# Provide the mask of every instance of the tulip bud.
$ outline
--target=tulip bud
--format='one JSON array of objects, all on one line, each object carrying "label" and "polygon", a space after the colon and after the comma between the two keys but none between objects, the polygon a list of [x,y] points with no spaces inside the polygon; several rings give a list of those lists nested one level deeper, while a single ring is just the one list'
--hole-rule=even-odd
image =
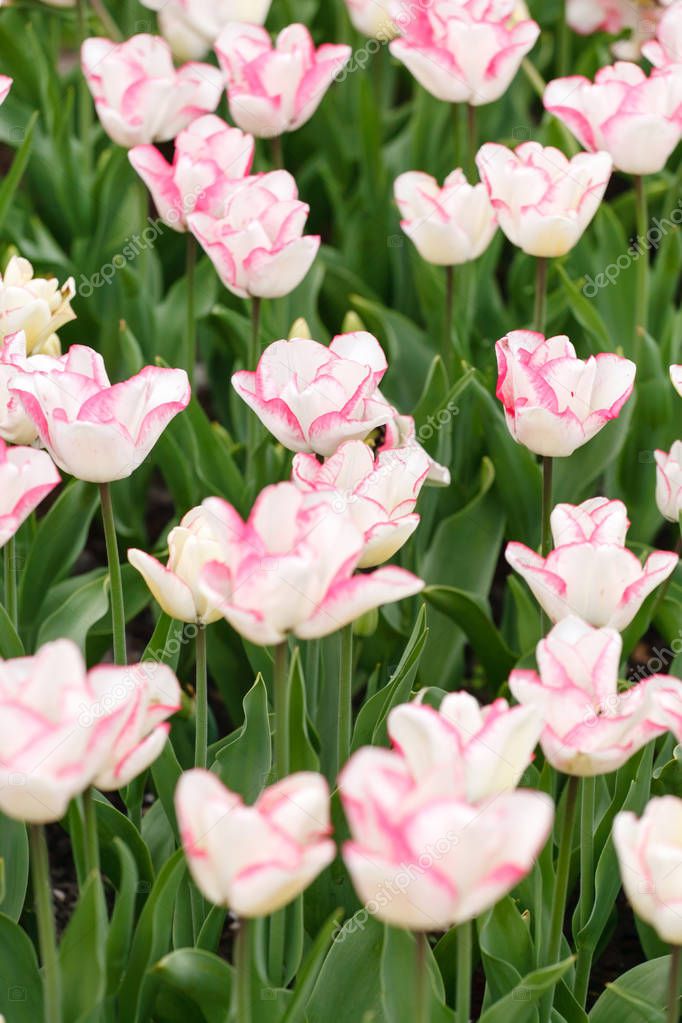
[{"label": "tulip bud", "polygon": [[293,322],[288,335],[288,340],[297,339],[312,339],[310,328],[305,318],[299,317]]},{"label": "tulip bud", "polygon": [[367,612],[356,620],[353,624],[353,634],[362,638],[367,638],[373,636],[377,629],[379,624],[379,612],[376,608]]}]

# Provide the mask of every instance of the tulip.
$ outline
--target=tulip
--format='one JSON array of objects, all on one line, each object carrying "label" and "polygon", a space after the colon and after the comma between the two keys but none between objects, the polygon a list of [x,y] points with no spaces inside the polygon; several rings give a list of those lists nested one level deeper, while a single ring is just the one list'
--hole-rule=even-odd
[{"label": "tulip", "polygon": [[671,795],[650,799],[641,818],[630,812],[620,812],[614,820],[613,839],[618,857],[623,885],[628,899],[639,917],[653,928],[661,939],[676,946],[682,944],[682,820],[682,800]]},{"label": "tulip", "polygon": [[0,547],[4,546],[16,533],[22,524],[41,502],[60,482],[61,478],[49,456],[44,452],[25,447],[8,447],[0,438]]},{"label": "tulip", "polygon": [[527,53],[532,49],[540,34],[540,26],[530,19],[514,23],[513,16],[517,0],[501,0],[494,4],[482,4],[476,0],[434,0],[429,5],[413,4],[408,14],[395,18],[402,36],[390,43],[391,53],[406,66],[420,84],[438,99],[453,103],[468,103],[474,107],[498,100],[509,87]]},{"label": "tulip", "polygon": [[[648,595],[671,575],[680,559],[672,552],[654,551],[642,565],[637,557],[611,535],[600,535],[598,529],[588,541],[578,539],[556,545],[568,534],[565,530],[566,510],[571,506],[562,506],[562,514],[551,521],[556,547],[544,558],[520,543],[509,543],[506,550],[506,560],[525,580],[545,612],[554,623],[574,614],[595,627],[606,627],[622,631],[630,624]],[[585,509],[596,511],[593,501],[574,508],[576,520],[583,521]],[[611,523],[609,531],[618,528]]]},{"label": "tulip", "polygon": [[13,83],[13,79],[7,76],[0,75],[0,104],[2,104],[8,95]]},{"label": "tulip", "polygon": [[598,31],[603,31],[613,35],[618,35],[627,29],[631,30],[631,37],[619,40],[612,45],[612,50],[620,59],[635,60],[639,58],[642,41],[653,38],[660,14],[660,8],[655,0],[638,0],[637,4],[628,0],[566,0],[566,15],[569,26],[579,34],[588,35]]},{"label": "tulip", "polygon": [[182,60],[202,58],[212,49],[222,30],[231,22],[244,22],[260,25],[264,24],[273,0],[141,0],[143,6],[158,12],[159,27],[163,36],[170,44],[175,55]]},{"label": "tulip", "polygon": [[335,512],[346,512],[364,536],[365,547],[358,568],[374,567],[390,559],[407,541],[419,524],[419,515],[414,513],[418,496],[429,470],[429,457],[418,447],[379,453],[375,459],[369,446],[360,440],[344,442],[335,453],[322,464],[311,453],[295,455],[293,466],[293,481],[303,492],[326,498]]},{"label": "tulip", "polygon": [[315,453],[325,456],[333,455],[344,440],[366,439],[372,431],[388,423],[396,413],[377,390],[387,368],[385,356],[377,340],[366,331],[336,336],[328,347],[314,341],[303,339],[283,340],[272,343],[262,355],[255,372],[242,371],[233,374],[232,383],[236,391],[282,445],[292,451]]},{"label": "tulip", "polygon": [[33,444],[37,440],[38,432],[34,422],[27,413],[20,399],[11,393],[9,389],[18,373],[47,372],[59,368],[63,360],[45,355],[27,357],[25,333],[20,331],[15,334],[7,335],[0,345],[0,438],[14,444],[27,445]]},{"label": "tulip", "polygon": [[544,104],[547,110],[562,120],[584,148],[603,157],[601,151],[610,154],[615,168],[634,175],[652,174],[661,171],[680,140],[682,123],[682,77],[668,69],[654,70],[649,77],[638,65],[619,61],[615,65],[599,69],[593,83],[582,76],[571,76],[549,82],[544,95]]},{"label": "tulip", "polygon": [[83,71],[103,128],[116,144],[127,147],[171,140],[200,115],[216,110],[223,88],[221,72],[210,65],[189,63],[176,70],[173,65],[171,51],[164,39],[141,33],[120,44],[105,38],[88,38],[82,48]]},{"label": "tulip", "polygon": [[234,294],[243,298],[278,298],[290,293],[300,284],[312,265],[320,245],[320,236],[302,236],[309,210],[308,206],[298,200],[298,190],[294,179],[287,171],[276,171],[271,173],[258,175],[225,186],[224,205],[221,215],[215,217],[203,212],[195,212],[188,217],[189,227],[212,261],[223,283]]},{"label": "tulip", "polygon": [[365,36],[384,42],[391,39],[397,34],[398,29],[394,16],[395,0],[345,0],[349,16],[354,27]]},{"label": "tulip", "polygon": [[598,544],[613,544],[621,547],[625,546],[627,533],[630,526],[626,507],[623,502],[600,497],[589,499],[578,506],[566,504],[557,504],[551,515],[551,527],[555,548],[571,544],[591,543]]},{"label": "tulip", "polygon": [[679,2],[674,4],[664,13],[657,28],[656,39],[648,42],[642,48],[642,54],[656,67],[664,67],[682,64],[682,7]]},{"label": "tulip", "polygon": [[528,331],[514,331],[495,344],[499,374],[496,394],[503,404],[508,427],[515,440],[539,455],[566,457],[589,441],[611,420],[617,418],[632,392],[636,370],[635,363],[614,354],[601,353],[584,361],[577,358],[574,347],[565,335],[547,339],[541,334]]},{"label": "tulip", "polygon": [[208,625],[222,617],[220,611],[210,606],[199,585],[200,576],[206,564],[213,561],[220,561],[222,553],[220,525],[204,505],[189,511],[178,526],[171,530],[168,538],[169,558],[167,566],[163,566],[158,560],[140,550],[132,549],[128,551],[128,560],[141,575],[164,612],[179,621]]},{"label": "tulip", "polygon": [[177,231],[188,231],[187,217],[198,209],[218,217],[222,206],[222,185],[228,180],[241,179],[250,173],[254,155],[254,139],[236,128],[232,128],[219,118],[210,114],[196,120],[176,137],[173,163],[169,164],[156,147],[146,145],[133,147],[129,153],[130,162],[149,189],[160,217],[166,225]]},{"label": "tulip", "polygon": [[349,46],[326,44],[316,49],[308,29],[302,24],[291,24],[279,34],[274,45],[267,30],[257,26],[231,23],[221,33],[215,47],[219,62],[226,76],[230,113],[238,127],[260,138],[272,138],[298,129],[313,116],[330,85],[351,57],[352,51]]},{"label": "tulip", "polygon": [[682,365],[674,365],[670,367],[670,375],[673,385],[681,397],[682,395]]},{"label": "tulip", "polygon": [[228,907],[242,918],[254,918],[269,915],[284,907],[305,890],[335,858],[335,845],[329,836],[331,832],[328,785],[322,776],[309,772],[294,774],[265,790],[253,806],[245,805],[240,797],[225,787],[213,773],[192,769],[182,775],[176,790],[175,801],[183,846],[191,875],[204,896],[214,904]]},{"label": "tulip", "polygon": [[0,341],[22,330],[26,340],[26,355],[45,354],[58,356],[61,352],[60,342],[56,332],[63,326],[76,318],[70,304],[75,294],[75,283],[71,276],[60,289],[56,279],[35,277],[32,265],[28,260],[13,255],[8,264],[4,274],[0,278]]},{"label": "tulip", "polygon": [[669,453],[657,450],[655,454],[657,473],[656,501],[662,516],[672,522],[678,523],[682,514],[682,440],[678,440],[673,445]]},{"label": "tulip", "polygon": [[[440,487],[448,487],[451,483],[451,475],[448,468],[439,464],[428,455],[418,441],[415,421],[413,417],[395,413],[385,425],[383,439],[377,450],[381,453],[409,448],[417,450],[427,455],[429,467],[425,483]],[[426,426],[431,437],[435,429],[442,427],[442,423],[432,427],[428,422]]]},{"label": "tulip", "polygon": [[657,690],[664,685],[677,693],[676,698],[680,707],[682,683],[674,679],[650,678],[619,693],[618,677],[622,646],[621,636],[611,628],[595,629],[573,615],[562,620],[537,647],[538,671],[513,670],[509,680],[510,691],[522,705],[534,708],[544,719],[544,727],[540,740],[544,755],[551,765],[564,773],[579,777],[592,777],[613,772],[624,764],[639,750],[670,727],[657,703]]},{"label": "tulip", "polygon": [[426,261],[443,266],[459,265],[476,259],[487,249],[497,228],[496,216],[483,184],[469,185],[463,172],[458,168],[446,178],[442,190],[431,176],[418,172],[409,172],[402,175],[395,181],[394,194],[402,217],[401,226]]},{"label": "tulip", "polygon": [[461,798],[444,795],[414,776],[411,764],[399,752],[365,747],[354,754],[339,777],[339,789],[352,837],[343,847],[343,857],[357,893],[369,912],[390,925],[421,931],[439,931],[474,919],[512,890],[529,873],[552,828],[553,804],[546,794],[529,790],[504,792],[481,804],[471,804]]},{"label": "tulip", "polygon": [[531,761],[544,724],[539,713],[534,707],[510,707],[506,700],[499,699],[489,706],[482,708],[470,693],[449,693],[441,703],[439,711],[417,701],[394,708],[388,716],[388,734],[394,746],[405,759],[415,780],[438,796],[462,798],[471,803],[479,803],[516,788]]},{"label": "tulip", "polygon": [[41,442],[58,466],[75,477],[90,482],[105,483],[129,477],[149,454],[165,427],[189,402],[190,392],[186,373],[182,370],[147,367],[130,380],[111,386],[101,356],[85,346],[73,346],[64,358],[49,370],[32,372],[18,371],[9,387],[9,393],[19,399],[36,426]]},{"label": "tulip", "polygon": [[598,210],[611,176],[612,162],[607,153],[579,154],[570,159],[554,147],[543,147],[535,142],[526,142],[512,151],[501,145],[488,143],[481,147],[476,158],[478,169],[487,189],[501,228],[509,240],[528,254],[539,257],[556,257],[564,255],[576,245]]},{"label": "tulip", "polygon": [[333,633],[376,607],[417,594],[425,584],[412,574],[392,565],[368,574],[353,575],[365,550],[364,536],[346,513],[338,513],[315,495],[303,495],[293,483],[283,483],[263,489],[245,523],[230,504],[218,498],[207,499],[202,506],[213,517],[223,550],[220,561],[210,562],[203,570],[199,584],[210,607],[217,609],[233,628],[252,643],[265,646],[282,644],[291,633],[302,639],[317,638]]}]

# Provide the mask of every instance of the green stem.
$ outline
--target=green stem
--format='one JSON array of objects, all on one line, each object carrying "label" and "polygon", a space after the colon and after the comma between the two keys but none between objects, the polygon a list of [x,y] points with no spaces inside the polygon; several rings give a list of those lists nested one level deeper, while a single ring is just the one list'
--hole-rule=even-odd
[{"label": "green stem", "polygon": [[6,613],[16,631],[18,627],[18,606],[16,560],[16,541],[14,535],[7,543],[4,548],[4,600]]},{"label": "green stem", "polygon": [[289,729],[290,707],[290,694],[288,664],[288,646],[285,641],[276,647],[274,653],[274,695],[275,717],[275,762],[278,781],[283,779],[289,774]]},{"label": "green stem", "polygon": [[119,559],[118,546],[110,487],[110,483],[101,483],[100,488],[100,496],[108,562],[111,599],[114,659],[116,665],[125,665],[127,660],[126,645],[125,615],[121,569]]},{"label": "green stem", "polygon": [[271,140],[272,164],[274,170],[284,169],[284,162],[282,138],[281,136],[274,136]]},{"label": "green stem", "polygon": [[122,41],[124,37],[121,31],[116,23],[101,0],[91,0],[93,9],[111,39],[118,42]]},{"label": "green stem", "polygon": [[62,1018],[61,997],[61,983],[49,866],[47,846],[43,825],[29,825],[29,835],[33,891],[38,930],[40,954],[43,972],[44,1010],[44,1023],[61,1023]]},{"label": "green stem", "polygon": [[533,322],[535,331],[544,334],[546,324],[547,300],[548,259],[544,257],[538,257],[536,264],[536,273],[535,296],[534,317]]},{"label": "green stem", "polygon": [[[547,952],[547,965],[553,965],[559,960],[567,899],[574,829],[576,815],[579,786],[579,778],[571,776],[568,780],[564,809],[564,813],[559,842],[559,852],[556,871],[556,879],[554,891]],[[540,1017],[542,1021],[550,1019],[554,995],[554,985],[544,995]]]},{"label": "green stem", "polygon": [[477,176],[477,168],[475,159],[478,149],[478,135],[477,114],[476,107],[471,104],[467,104],[467,167],[469,180],[471,184],[475,183]]},{"label": "green stem", "polygon": [[[596,778],[584,778],[581,784],[580,887],[580,911],[578,925],[580,930],[586,927],[591,915],[594,903],[594,823]],[[592,950],[580,947],[578,951],[574,996],[583,1009],[586,1003],[592,962]]]},{"label": "green stem", "polygon": [[251,960],[252,956],[251,937],[252,924],[248,919],[241,919],[235,945],[235,979],[233,1005],[231,1016],[232,1023],[252,1023]]},{"label": "green stem", "polygon": [[679,1009],[680,969],[682,961],[682,948],[679,946],[672,946],[671,951],[671,959],[669,975],[667,1010],[666,1023],[678,1023],[679,1019]]},{"label": "green stem", "polygon": [[643,176],[635,176],[637,242],[645,246],[645,250],[639,257],[637,261],[636,301],[635,310],[634,359],[639,367],[643,335],[648,329],[649,277],[650,261],[647,241],[648,231],[648,208],[645,182]]},{"label": "green stem", "polygon": [[[252,323],[247,366],[248,371],[256,371],[261,352],[260,345],[260,327],[262,303],[260,298],[252,297],[251,302]],[[259,433],[259,421],[255,413],[250,413],[247,422],[246,483],[253,483],[252,477],[254,464],[255,450],[258,443]]]},{"label": "green stem", "polygon": [[548,456],[544,456],[542,460],[543,484],[542,513],[542,529],[541,552],[544,558],[548,555],[551,547],[551,518],[553,495],[553,479],[554,461],[552,457]]},{"label": "green stem", "polygon": [[[85,170],[86,175],[90,175],[92,168],[92,127],[93,123],[92,100],[85,77],[81,74],[79,84],[78,101],[79,134],[83,149]],[[78,17],[80,41],[82,45],[89,37],[87,0],[78,0]]]},{"label": "green stem", "polygon": [[563,77],[567,75],[570,66],[571,46],[571,31],[568,24],[567,15],[567,4],[565,1],[561,6],[561,10],[558,34],[558,77]]},{"label": "green stem", "polygon": [[196,314],[195,291],[195,276],[197,253],[197,245],[194,237],[189,231],[187,235],[186,248],[187,314],[186,325],[184,365],[192,385],[194,378],[197,354],[196,347]]},{"label": "green stem", "polygon": [[452,362],[452,332],[454,301],[454,266],[447,266],[445,269],[445,297],[443,339],[442,357],[445,371],[449,373]]},{"label": "green stem", "polygon": [[208,687],[207,664],[207,643],[206,626],[199,624],[195,642],[196,654],[195,716],[195,767],[205,769],[207,765],[208,727]]},{"label": "green stem", "polygon": [[340,633],[341,651],[339,673],[337,736],[337,774],[349,758],[352,738],[352,709],[353,687],[353,629],[351,624],[344,627]]},{"label": "green stem", "polygon": [[100,866],[99,843],[97,825],[96,807],[92,788],[88,788],[83,795],[84,821],[84,831],[87,875],[89,876],[94,872],[99,872]]},{"label": "green stem", "polygon": [[459,926],[456,933],[457,955],[457,986],[456,1017],[457,1023],[469,1023],[471,1007],[472,950],[472,924],[468,922]]},{"label": "green stem", "polygon": [[427,958],[428,948],[428,936],[424,933],[416,933],[416,984],[417,1016],[416,1023],[430,1023],[430,987],[428,973],[428,962]]},{"label": "green stem", "polygon": [[284,957],[286,930],[286,908],[274,913],[270,918],[268,957],[268,971],[270,979],[275,987],[280,987],[282,983],[282,972]]}]

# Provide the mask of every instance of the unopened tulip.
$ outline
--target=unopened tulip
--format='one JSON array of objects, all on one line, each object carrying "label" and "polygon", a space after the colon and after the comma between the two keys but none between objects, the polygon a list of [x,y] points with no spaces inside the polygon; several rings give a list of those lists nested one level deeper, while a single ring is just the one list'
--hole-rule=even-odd
[{"label": "unopened tulip", "polygon": [[291,633],[304,640],[329,635],[377,607],[417,594],[425,585],[419,578],[395,566],[385,566],[371,573],[353,574],[365,552],[365,538],[345,510],[340,513],[314,495],[303,495],[293,483],[284,483],[263,489],[245,523],[230,504],[218,498],[207,499],[203,506],[214,519],[222,548],[221,560],[207,564],[199,583],[209,607],[216,608],[235,630],[256,645],[282,644]]},{"label": "unopened tulip", "polygon": [[[612,535],[602,538],[597,530],[591,539],[583,541],[579,539],[563,542],[548,554],[546,559],[520,543],[509,543],[506,550],[506,560],[524,579],[551,621],[556,623],[569,616],[577,616],[596,627],[607,627],[621,631],[630,624],[648,595],[670,576],[678,564],[678,556],[672,552],[653,551],[642,566],[639,559]],[[552,526],[557,528],[555,544],[566,536],[566,511],[570,506],[563,505],[561,517],[553,519]],[[585,505],[574,508],[577,523],[585,520]],[[595,510],[594,502],[586,502],[591,509]]]},{"label": "unopened tulip", "polygon": [[25,447],[8,447],[0,438],[0,547],[4,546],[16,533],[24,521],[40,503],[59,483],[61,478],[49,456],[44,452]]},{"label": "unopened tulip", "polygon": [[499,374],[496,394],[503,404],[508,427],[515,440],[537,454],[554,457],[566,457],[589,441],[611,420],[617,418],[632,392],[636,370],[635,363],[614,354],[601,353],[584,361],[577,358],[573,345],[565,335],[548,338],[531,331],[514,331],[495,344]]},{"label": "unopened tulip", "polygon": [[657,27],[656,39],[648,42],[642,47],[642,54],[656,67],[665,67],[682,64],[682,4],[676,2],[664,13]]},{"label": "unopened tulip", "polygon": [[[429,467],[425,483],[439,487],[448,487],[451,483],[451,475],[448,468],[440,464],[429,456],[419,442],[414,417],[394,413],[382,431],[384,435],[382,440],[377,449],[379,453],[398,450],[405,448],[416,449],[427,455]],[[436,429],[443,428],[445,423],[440,421],[435,417],[430,417],[436,425],[425,424],[425,430],[431,437]],[[448,416],[447,423],[451,422],[451,417],[457,414],[458,409],[449,407],[446,411]]]},{"label": "unopened tulip", "polygon": [[670,367],[670,375],[673,385],[681,397],[682,395],[682,365],[674,365]]},{"label": "unopened tulip", "polygon": [[594,83],[581,76],[571,76],[549,82],[544,95],[544,104],[547,110],[562,120],[584,148],[602,158],[603,151],[611,156],[615,168],[634,175],[652,174],[661,171],[680,140],[682,128],[682,75],[665,68],[653,71],[648,77],[638,64],[620,62],[597,71]]},{"label": "unopened tulip", "polygon": [[332,456],[344,440],[367,438],[370,433],[390,420],[396,413],[379,392],[379,385],[387,369],[386,358],[377,340],[366,331],[336,336],[328,347],[314,341],[303,339],[274,342],[263,352],[255,372],[243,371],[234,374],[231,381],[237,392],[282,445],[292,451]]},{"label": "unopened tulip", "polygon": [[398,30],[393,14],[396,6],[395,0],[345,0],[348,11],[352,24],[358,31],[366,36],[384,42],[392,38],[397,34]]},{"label": "unopened tulip", "polygon": [[142,33],[120,43],[97,37],[87,39],[82,46],[82,68],[103,128],[114,142],[127,148],[134,146],[170,140],[197,118],[216,109],[223,90],[222,74],[212,65],[188,63],[176,70],[173,64],[170,47],[162,38]]},{"label": "unopened tulip", "polygon": [[295,180],[287,171],[281,170],[223,184],[222,209],[213,213],[195,212],[188,217],[189,227],[208,255],[225,286],[238,297],[278,298],[288,294],[301,283],[311,267],[320,246],[320,236],[303,236],[309,209],[308,205],[300,201]]},{"label": "unopened tulip", "polygon": [[421,931],[439,931],[475,918],[511,891],[530,871],[551,832],[554,806],[546,794],[528,790],[503,792],[483,803],[470,804],[465,799],[444,795],[439,787],[415,777],[411,763],[398,752],[366,747],[354,754],[339,776],[339,790],[352,835],[342,854],[355,888],[367,911],[390,925]]},{"label": "unopened tulip", "polygon": [[305,890],[334,859],[336,850],[331,835],[329,788],[324,778],[316,773],[302,772],[290,776],[265,790],[253,806],[245,805],[240,797],[226,788],[213,773],[201,770],[192,770],[182,775],[176,790],[175,802],[184,850],[193,879],[206,898],[215,904],[228,907],[241,918],[255,918],[269,915],[284,907]]},{"label": "unopened tulip", "polygon": [[202,58],[211,50],[222,30],[231,22],[244,22],[260,25],[264,24],[273,0],[141,0],[143,6],[158,12],[159,27],[163,36],[170,44],[175,55],[182,60]]},{"label": "unopened tulip", "polygon": [[2,104],[8,95],[13,83],[13,79],[7,76],[0,75],[0,104]]},{"label": "unopened tulip", "polygon": [[146,367],[130,380],[111,386],[102,358],[96,351],[84,346],[74,346],[47,371],[17,372],[10,383],[9,392],[20,401],[35,425],[41,442],[61,469],[79,479],[96,483],[112,482],[130,476],[149,454],[168,423],[188,405],[191,392],[185,370]]},{"label": "unopened tulip", "polygon": [[168,537],[169,559],[165,567],[159,561],[142,551],[134,549],[128,551],[128,561],[139,571],[163,611],[176,620],[207,625],[222,617],[221,612],[210,605],[199,586],[199,579],[206,564],[213,561],[220,561],[223,553],[221,544],[222,520],[217,520],[204,505],[193,509],[185,515],[179,526],[172,529]]},{"label": "unopened tulip", "polygon": [[314,494],[327,500],[335,511],[346,511],[364,536],[365,547],[359,568],[374,567],[390,559],[407,541],[419,524],[419,515],[414,511],[419,493],[429,470],[429,457],[417,447],[379,453],[375,459],[370,447],[361,440],[344,442],[331,457],[321,464],[313,454],[299,454],[294,457],[293,480],[302,492]]},{"label": "unopened tulip", "polygon": [[22,330],[14,334],[7,335],[0,343],[0,438],[11,443],[25,445],[33,444],[38,436],[38,429],[18,397],[10,392],[10,388],[17,373],[46,372],[59,368],[62,360],[46,355],[27,356],[26,337]]},{"label": "unopened tulip", "polygon": [[487,142],[478,152],[476,162],[482,179],[486,186],[501,228],[510,241],[530,255],[538,257],[556,257],[564,255],[576,245],[598,210],[611,176],[612,160],[607,153],[579,154],[569,159],[560,150],[527,141],[513,151],[502,145]]},{"label": "unopened tulip", "polygon": [[433,177],[420,172],[409,172],[402,175],[395,181],[394,194],[402,217],[401,226],[425,260],[437,265],[451,266],[469,262],[479,257],[491,242],[497,227],[497,220],[484,184],[469,185],[462,170],[457,169],[446,178],[442,189]]},{"label": "unopened tulip", "polygon": [[176,137],[174,158],[171,165],[156,147],[146,145],[133,147],[129,153],[130,162],[149,189],[162,222],[177,231],[188,231],[187,216],[198,210],[203,210],[218,217],[222,208],[222,185],[227,181],[243,178],[250,173],[254,154],[254,138],[230,127],[217,116],[209,114],[196,120]]},{"label": "unopened tulip", "polygon": [[622,501],[598,497],[588,500],[577,506],[566,504],[558,504],[552,511],[550,520],[554,546],[559,547],[570,544],[578,544],[590,542],[594,544],[613,544],[624,547],[630,523],[626,506]]},{"label": "unopened tulip", "polygon": [[678,523],[682,514],[682,441],[678,440],[673,445],[669,453],[657,449],[655,456],[657,467],[657,477],[656,498],[658,507],[663,517],[672,522]]},{"label": "unopened tulip", "polygon": [[513,671],[509,680],[510,691],[522,705],[535,708],[542,716],[544,727],[540,740],[544,755],[552,766],[566,774],[588,777],[609,773],[621,767],[643,746],[668,730],[665,712],[657,705],[657,689],[664,685],[677,689],[678,706],[682,682],[662,677],[648,679],[621,692],[618,680],[622,643],[619,633],[609,628],[596,630],[577,617],[570,616],[563,619],[537,647],[538,672],[522,670]]},{"label": "unopened tulip", "polygon": [[433,0],[428,5],[412,4],[406,14],[394,16],[402,36],[390,43],[391,53],[404,64],[422,86],[438,99],[452,103],[467,103],[474,106],[490,103],[500,98],[509,87],[527,53],[532,49],[540,34],[540,26],[531,19],[515,22],[513,18],[517,0],[499,0],[495,3],[481,3],[477,0]]},{"label": "unopened tulip", "polygon": [[35,277],[33,267],[28,260],[14,256],[7,265],[4,275],[0,276],[0,340],[20,331],[24,331],[27,355],[41,354],[60,355],[61,347],[57,332],[63,326],[76,318],[70,304],[75,294],[74,278],[70,278],[60,287],[55,278]]},{"label": "unopened tulip", "polygon": [[149,767],[162,752],[170,729],[167,719],[181,708],[181,691],[177,678],[170,668],[157,661],[122,667],[103,665],[88,672],[88,683],[91,693],[91,702],[82,709],[82,721],[95,723],[103,717],[112,718],[114,726],[101,750],[103,756],[93,780],[95,786],[104,791],[115,791],[127,785]]},{"label": "unopened tulip", "polygon": [[630,812],[620,812],[614,820],[613,839],[618,857],[623,886],[628,899],[638,916],[653,928],[662,940],[677,946],[682,944],[682,800],[671,795],[650,799],[641,818]]},{"label": "unopened tulip", "polygon": [[334,79],[351,57],[352,49],[345,45],[325,44],[316,49],[308,29],[302,24],[291,24],[279,34],[274,45],[268,32],[259,26],[231,23],[221,33],[215,48],[221,66],[225,74],[231,117],[240,128],[260,138],[271,138],[299,128],[312,117]]},{"label": "unopened tulip", "polygon": [[388,734],[393,744],[406,760],[415,779],[422,785],[432,789],[434,793],[462,798],[471,803],[478,803],[517,787],[525,770],[530,764],[544,724],[540,715],[533,707],[510,707],[506,700],[499,699],[487,707],[481,707],[475,697],[466,692],[450,693],[443,700],[438,711],[425,704],[416,701],[398,706],[391,711],[388,718]]}]

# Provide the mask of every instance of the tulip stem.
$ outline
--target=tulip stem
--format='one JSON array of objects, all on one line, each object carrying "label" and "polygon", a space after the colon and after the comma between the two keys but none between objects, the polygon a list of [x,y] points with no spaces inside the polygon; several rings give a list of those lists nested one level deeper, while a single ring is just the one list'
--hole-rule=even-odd
[{"label": "tulip stem", "polygon": [[682,963],[682,948],[679,946],[671,946],[671,956],[668,991],[667,1023],[678,1023],[679,1017],[680,969]]},{"label": "tulip stem", "polygon": [[454,304],[454,266],[447,266],[445,269],[445,297],[444,318],[443,341],[442,357],[445,371],[448,373],[451,367],[452,359],[452,328]]},{"label": "tulip stem", "polygon": [[235,945],[235,969],[236,973],[234,989],[233,1008],[231,1015],[232,1023],[252,1023],[251,972],[251,922],[246,919],[241,919]]},{"label": "tulip stem", "polygon": [[[590,918],[594,903],[594,818],[596,782],[595,778],[583,778],[581,785],[581,830],[580,853],[580,910],[578,926],[580,931],[586,927]],[[578,949],[574,995],[581,1007],[585,1008],[592,962],[592,950],[581,946]]]},{"label": "tulip stem", "polygon": [[15,630],[18,628],[18,606],[16,560],[16,543],[14,535],[7,543],[4,548],[4,599],[6,612]]},{"label": "tulip stem", "polygon": [[[254,372],[257,368],[260,356],[260,331],[261,309],[261,299],[257,297],[251,297],[251,311],[252,317],[250,342],[248,352],[248,362],[247,369]],[[248,420],[247,435],[246,470],[246,480],[247,486],[252,482],[251,477],[254,465],[255,451],[258,441],[258,419],[254,413],[250,412]]]},{"label": "tulip stem", "polygon": [[542,525],[541,552],[543,557],[547,556],[550,550],[551,544],[551,518],[553,495],[553,477],[554,461],[551,456],[544,456],[542,460],[543,484],[542,515]]},{"label": "tulip stem", "polygon": [[97,824],[96,806],[92,786],[85,791],[83,796],[84,826],[86,865],[86,872],[89,877],[94,872],[99,872],[100,866],[99,846]]},{"label": "tulip stem", "polygon": [[456,934],[457,954],[457,982],[456,1015],[457,1023],[469,1023],[471,1008],[472,945],[472,929],[471,922],[466,922],[458,927]]},{"label": "tulip stem", "polygon": [[[559,840],[559,852],[556,871],[556,876],[548,942],[548,965],[554,965],[559,960],[568,892],[568,888],[579,787],[579,778],[572,776],[568,780],[564,808],[564,813]],[[554,995],[554,985],[546,993],[543,999],[540,1019],[544,1021],[550,1019]]]},{"label": "tulip stem", "polygon": [[286,641],[275,647],[274,656],[274,695],[275,717],[275,762],[278,781],[283,779],[289,774],[289,728],[290,706],[290,693],[288,663],[288,646]]},{"label": "tulip stem", "polygon": [[545,331],[547,312],[548,259],[544,257],[538,257],[536,263],[535,301],[534,310],[534,330],[542,335]]},{"label": "tulip stem", "polygon": [[565,1],[561,6],[558,34],[558,77],[563,77],[567,75],[570,64],[571,42],[571,36],[567,16],[567,4]]},{"label": "tulip stem", "polygon": [[416,990],[417,1012],[416,1023],[430,1023],[430,986],[428,972],[428,938],[426,933],[416,933]]},{"label": "tulip stem", "polygon": [[44,1023],[61,1023],[62,1018],[61,995],[61,984],[48,855],[44,827],[40,825],[29,825],[29,836],[33,890],[43,976],[44,1006]]},{"label": "tulip stem", "polygon": [[100,488],[100,497],[107,552],[111,600],[114,658],[116,665],[125,665],[127,661],[126,644],[125,613],[121,570],[111,492],[109,483],[101,483]]},{"label": "tulip stem", "polygon": [[197,253],[196,240],[192,234],[188,232],[186,246],[186,277],[187,297],[186,310],[187,314],[185,344],[185,367],[189,376],[190,384],[193,384],[196,364],[196,323],[195,300],[195,276]]},{"label": "tulip stem", "polygon": [[207,641],[206,628],[203,624],[199,624],[195,642],[196,656],[195,716],[195,767],[205,769],[207,765],[208,727],[208,684],[207,661]]},{"label": "tulip stem", "polygon": [[476,157],[478,149],[478,128],[476,107],[471,104],[467,104],[467,142],[468,146],[467,157],[467,170],[470,183],[474,184],[477,176]]},{"label": "tulip stem", "polygon": [[340,634],[341,651],[340,657],[338,704],[337,739],[337,774],[350,756],[352,737],[353,664],[353,626],[350,624],[341,629]]},{"label": "tulip stem", "polygon": [[637,273],[635,319],[634,360],[639,367],[643,335],[648,330],[649,275],[650,263],[647,239],[648,235],[648,208],[645,182],[643,176],[635,176],[637,247],[642,243],[646,248],[637,261]]},{"label": "tulip stem", "polygon": [[271,143],[272,164],[275,170],[279,170],[284,168],[282,137],[278,135],[272,138]]},{"label": "tulip stem", "polygon": [[101,0],[91,0],[93,10],[106,30],[110,38],[117,42],[123,41],[124,37],[116,22],[114,20]]}]

